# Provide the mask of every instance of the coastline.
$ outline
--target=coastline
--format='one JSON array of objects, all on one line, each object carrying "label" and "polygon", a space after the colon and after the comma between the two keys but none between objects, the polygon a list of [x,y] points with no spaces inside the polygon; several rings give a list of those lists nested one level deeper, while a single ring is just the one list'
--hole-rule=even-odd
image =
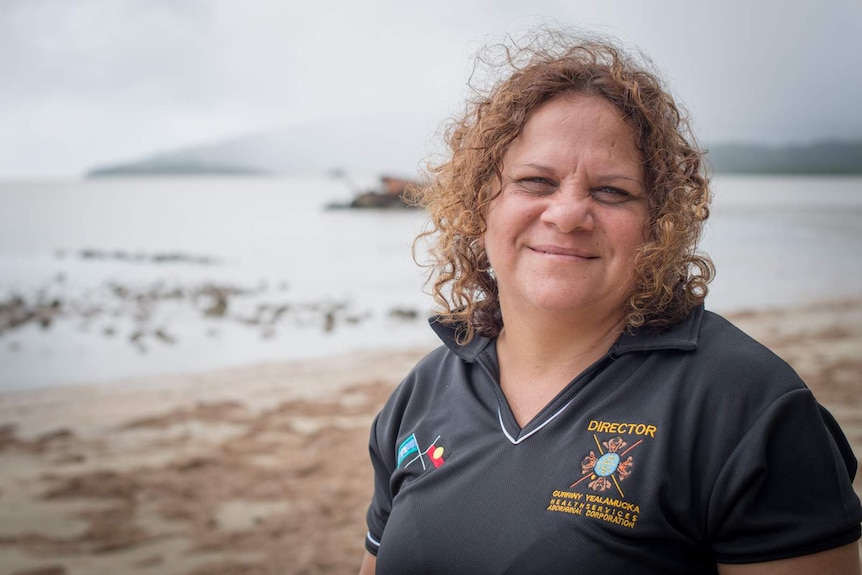
[{"label": "coastline", "polygon": [[[201,374],[143,378],[114,383],[0,393],[0,562],[6,573],[18,575],[77,575],[93,573],[155,573],[171,575],[298,573],[356,573],[363,550],[364,516],[373,485],[366,447],[369,424],[393,388],[429,348],[386,350],[217,370]],[[862,377],[862,298],[772,310],[754,310],[723,315],[789,362],[840,423],[858,456],[862,454],[862,397],[857,388]]]}]

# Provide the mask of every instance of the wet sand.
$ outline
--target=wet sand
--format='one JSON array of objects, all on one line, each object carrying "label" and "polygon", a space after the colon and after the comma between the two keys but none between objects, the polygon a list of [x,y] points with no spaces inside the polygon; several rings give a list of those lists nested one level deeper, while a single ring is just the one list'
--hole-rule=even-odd
[{"label": "wet sand", "polygon": [[[71,575],[114,573],[187,575],[356,573],[363,552],[364,516],[371,491],[371,470],[366,448],[369,425],[390,391],[427,349],[379,352],[215,371],[204,374],[140,379],[99,386],[81,386],[0,394],[0,574]],[[727,316],[792,364],[839,421],[858,454],[862,452],[862,304],[862,300],[812,305],[790,310],[745,312]]]}]

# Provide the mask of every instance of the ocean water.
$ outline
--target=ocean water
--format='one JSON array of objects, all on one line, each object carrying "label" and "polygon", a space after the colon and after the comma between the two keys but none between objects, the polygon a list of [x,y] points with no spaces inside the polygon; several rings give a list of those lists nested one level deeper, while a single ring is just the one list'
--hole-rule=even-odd
[{"label": "ocean water", "polygon": [[[241,364],[328,355],[371,348],[433,345],[434,339],[425,320],[433,305],[423,288],[424,271],[413,262],[410,244],[425,222],[419,210],[383,211],[325,210],[328,203],[350,200],[351,192],[342,182],[322,177],[284,178],[239,178],[107,179],[60,182],[0,182],[0,390],[123,380],[132,377],[166,373],[187,373]],[[715,205],[701,246],[714,258],[718,272],[707,301],[708,307],[721,312],[782,306],[862,296],[862,177],[719,177],[714,181]]]}]

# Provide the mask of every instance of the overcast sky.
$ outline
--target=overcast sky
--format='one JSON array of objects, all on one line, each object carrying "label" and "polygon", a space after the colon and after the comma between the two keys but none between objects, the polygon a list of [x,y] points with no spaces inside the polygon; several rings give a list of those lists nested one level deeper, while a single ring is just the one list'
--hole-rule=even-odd
[{"label": "overcast sky", "polygon": [[76,177],[95,165],[139,158],[159,152],[319,119],[383,113],[412,114],[433,124],[460,106],[474,52],[489,39],[547,20],[610,33],[647,51],[666,75],[679,99],[690,109],[702,141],[802,142],[827,138],[862,139],[862,3],[858,0],[725,0],[701,3],[691,0],[479,0],[388,0],[0,0],[0,178]]}]

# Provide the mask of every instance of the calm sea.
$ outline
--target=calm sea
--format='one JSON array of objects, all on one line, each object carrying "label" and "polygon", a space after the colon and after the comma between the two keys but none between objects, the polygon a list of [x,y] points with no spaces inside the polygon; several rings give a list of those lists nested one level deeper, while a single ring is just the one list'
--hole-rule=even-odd
[{"label": "calm sea", "polygon": [[[324,178],[195,178],[187,179],[112,179],[62,182],[0,182],[0,390],[107,381],[152,374],[194,372],[218,367],[383,347],[428,346],[435,342],[425,321],[433,303],[423,292],[424,275],[411,258],[411,241],[423,224],[423,213],[410,210],[384,212],[324,209],[328,203],[348,200],[352,192],[340,182]],[[716,201],[702,247],[712,255],[719,272],[708,299],[708,307],[718,311],[784,306],[820,300],[862,297],[862,177],[813,178],[721,177],[714,182]]]}]

